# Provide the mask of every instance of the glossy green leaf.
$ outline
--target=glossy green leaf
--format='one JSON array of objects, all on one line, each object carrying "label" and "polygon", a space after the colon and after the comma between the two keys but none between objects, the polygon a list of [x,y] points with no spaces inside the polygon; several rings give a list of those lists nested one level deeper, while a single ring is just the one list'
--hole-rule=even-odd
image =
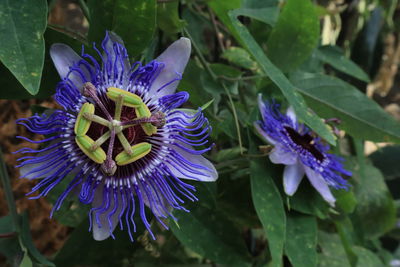
[{"label": "glossy green leaf", "polygon": [[22,259],[24,255],[18,240],[18,236],[15,232],[15,226],[13,223],[12,217],[9,214],[8,216],[4,216],[0,218],[0,233],[3,235],[10,234],[10,237],[4,237],[0,238],[0,254],[5,257],[6,257],[8,262],[13,266],[18,266]]},{"label": "glossy green leaf", "polygon": [[265,158],[263,159],[252,160],[250,165],[251,171],[251,184],[253,204],[254,204],[257,214],[262,224],[267,237],[270,251],[272,258],[272,266],[281,266],[282,262],[282,258],[286,232],[286,218],[282,200],[278,190],[272,179],[273,174],[268,162]]},{"label": "glossy green leaf", "polygon": [[2,43],[0,47],[0,60],[11,72],[16,78],[30,94],[34,95],[38,93],[43,66],[45,46],[43,35],[47,24],[47,2],[44,0],[31,1],[27,0],[16,1],[0,0],[0,39]]},{"label": "glossy green leaf", "polygon": [[309,57],[314,49],[317,45],[319,37],[319,19],[316,13],[314,6],[310,0],[288,0],[285,4],[276,24],[271,33],[267,43],[267,55],[274,64],[284,72],[296,69],[297,67]]},{"label": "glossy green leaf", "polygon": [[393,199],[388,190],[381,172],[373,166],[368,164],[353,173],[354,181],[356,182],[355,186],[355,193],[358,203],[355,214],[358,218],[359,223],[357,227],[363,232],[365,237],[370,238],[375,238],[380,236],[393,228],[396,220],[396,210]]},{"label": "glossy green leaf", "polygon": [[338,235],[336,234],[319,231],[318,236],[318,242],[321,251],[318,256],[318,266],[323,267],[351,267],[340,239]]},{"label": "glossy green leaf", "polygon": [[379,141],[388,142],[400,142],[400,123],[397,122],[376,103],[360,92],[359,90],[337,78],[321,74],[300,74],[292,78],[292,82],[295,83],[299,90],[306,98],[308,103],[321,117],[328,118],[339,118],[341,121],[339,127],[347,132],[354,137],[379,142]]},{"label": "glossy green leaf", "polygon": [[279,0],[242,0],[242,7],[247,8],[256,9],[263,8],[267,7],[276,6],[279,4]]},{"label": "glossy green leaf", "polygon": [[316,50],[316,56],[322,61],[330,65],[336,69],[347,74],[365,82],[369,82],[370,80],[367,74],[355,63],[346,57],[343,52],[339,47],[335,46],[322,46]]},{"label": "glossy green leaf", "polygon": [[333,193],[336,199],[336,207],[341,209],[343,212],[348,213],[352,213],[356,207],[357,205],[357,200],[354,194],[353,189],[354,188],[350,188],[347,190],[343,189],[339,190],[333,190]]},{"label": "glossy green leaf", "polygon": [[236,39],[240,38],[239,37],[231,20],[228,14],[229,11],[240,8],[241,6],[241,0],[219,1],[221,0],[211,0],[207,2],[207,3],[212,10],[217,16],[219,20],[223,22],[223,23],[229,30]]},{"label": "glossy green leaf", "polygon": [[354,246],[354,250],[357,255],[358,260],[357,261],[356,267],[376,267],[385,266],[385,265],[378,256],[378,255],[371,251],[363,247],[358,246]]},{"label": "glossy green leaf", "polygon": [[285,246],[285,253],[289,259],[293,267],[311,267],[317,265],[317,223],[315,217],[304,215],[290,213],[287,217],[286,239]]},{"label": "glossy green leaf", "polygon": [[370,155],[369,157],[372,161],[374,166],[380,169],[385,178],[385,179],[389,180],[397,178],[400,178],[400,166],[399,162],[400,156],[400,145],[393,145],[391,146],[386,146],[378,150]]},{"label": "glossy green leaf", "polygon": [[105,31],[109,30],[113,31],[121,37],[127,49],[131,56],[138,56],[150,43],[155,30],[156,20],[156,0],[106,0],[102,1],[92,0],[88,0],[88,7],[90,12],[91,18],[88,36],[89,41],[94,41],[100,44],[105,35]]},{"label": "glossy green leaf", "polygon": [[179,211],[173,211],[178,220],[178,226],[171,221],[170,227],[176,237],[182,244],[201,256],[208,258],[218,263],[230,266],[250,266],[249,258],[247,254],[247,250],[245,245],[240,236],[239,230],[235,228],[232,222],[226,217],[221,215],[221,213],[214,209],[210,209],[202,206],[198,206],[190,209],[190,213]]},{"label": "glossy green leaf", "polygon": [[137,224],[138,227],[137,232],[134,236],[136,241],[132,243],[129,239],[126,229],[120,231],[118,226],[113,234],[115,235],[116,239],[109,238],[100,242],[93,239],[92,233],[88,231],[89,227],[88,220],[84,220],[78,227],[73,230],[65,244],[58,252],[54,260],[57,267],[84,266],[102,266],[106,267],[111,266],[130,266],[137,265],[133,257],[133,256],[138,247],[143,246],[137,240],[141,235],[143,238],[144,228],[142,224]]},{"label": "glossy green leaf", "polygon": [[298,211],[302,213],[315,216],[321,219],[325,219],[328,217],[329,209],[329,205],[321,196],[310,183],[306,177],[304,177],[297,191],[292,197],[288,197],[288,204],[291,209]]},{"label": "glossy green leaf", "polygon": [[255,70],[257,67],[257,63],[251,58],[249,53],[244,49],[240,47],[231,47],[224,51],[222,55],[223,58],[236,65],[246,69]]},{"label": "glossy green leaf", "polygon": [[309,111],[305,102],[301,95],[297,92],[294,87],[280,70],[275,66],[271,62],[264,53],[260,46],[256,42],[246,28],[241,24],[237,18],[241,14],[240,9],[228,13],[235,29],[238,33],[241,41],[245,44],[247,50],[251,53],[253,57],[259,64],[264,73],[277,85],[291,105],[292,105],[299,119],[303,121],[322,137],[330,143],[335,145],[335,138],[328,127],[323,122],[319,117]]},{"label": "glossy green leaf", "polygon": [[22,216],[22,230],[20,234],[21,236],[21,241],[23,245],[27,250],[32,259],[34,259],[40,263],[45,265],[46,266],[50,266],[55,267],[55,264],[49,261],[46,257],[41,254],[35,246],[33,242],[30,230],[28,214],[24,213]]},{"label": "glossy green leaf", "polygon": [[178,11],[179,13],[178,7],[179,1],[177,0],[176,1],[166,2],[162,2],[158,3],[157,8],[157,24],[159,28],[165,32],[170,34],[175,33],[182,31],[183,27],[185,27],[186,23],[185,21],[180,19]]}]

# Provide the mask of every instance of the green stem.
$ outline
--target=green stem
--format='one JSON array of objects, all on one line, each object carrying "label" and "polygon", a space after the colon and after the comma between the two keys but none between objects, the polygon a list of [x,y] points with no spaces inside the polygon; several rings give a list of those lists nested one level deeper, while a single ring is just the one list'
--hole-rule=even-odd
[{"label": "green stem", "polygon": [[232,111],[234,118],[236,128],[238,139],[240,151],[240,153],[242,156],[244,152],[243,149],[241,135],[239,122],[235,106],[232,98],[228,90],[223,82],[221,83],[225,91],[228,96],[229,101],[231,105]]},{"label": "green stem", "polygon": [[218,77],[213,71],[210,67],[208,63],[203,56],[199,48],[185,27],[183,31],[186,36],[190,39],[196,53],[200,60],[200,61],[208,73],[209,73],[213,80],[220,83],[228,96],[229,101],[231,105],[232,111],[234,117],[236,129],[237,132],[239,145],[240,149],[240,153],[243,154],[244,153],[242,143],[240,129],[239,121],[238,118],[233,100],[228,90],[223,82],[218,79]]},{"label": "green stem", "polygon": [[6,199],[6,200],[10,214],[12,218],[16,231],[18,234],[20,231],[20,222],[16,207],[11,185],[10,183],[10,179],[8,174],[4,160],[3,155],[1,148],[0,149],[0,178],[2,182]]},{"label": "green stem", "polygon": [[194,49],[196,53],[199,58],[201,63],[212,78],[215,82],[217,79],[217,75],[213,72],[208,63],[203,56],[199,48],[186,28],[184,28],[183,31],[186,36],[190,39]]}]

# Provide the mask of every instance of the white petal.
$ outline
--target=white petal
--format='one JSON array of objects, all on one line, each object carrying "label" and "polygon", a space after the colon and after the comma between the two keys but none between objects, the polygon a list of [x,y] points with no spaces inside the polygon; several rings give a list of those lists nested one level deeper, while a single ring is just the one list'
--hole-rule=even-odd
[{"label": "white petal", "polygon": [[270,138],[260,126],[256,121],[254,124],[254,126],[259,134],[269,143],[272,145],[274,145],[277,143],[271,138]]},{"label": "white petal", "polygon": [[276,145],[270,154],[269,157],[272,163],[279,164],[291,165],[295,164],[297,160],[297,155],[289,151],[287,151],[280,145]]},{"label": "white petal", "polygon": [[[101,224],[101,228],[97,223],[96,218],[96,212],[92,212],[93,234],[93,238],[98,241],[106,240],[114,230],[118,224],[119,215],[122,211],[123,206],[122,201],[120,194],[118,194],[118,206],[116,212],[110,217],[111,225],[111,229],[108,221],[108,217],[111,212],[114,208],[114,202],[113,197],[110,196],[110,205],[108,209],[103,213],[98,213],[98,217]],[[100,184],[95,192],[94,200],[93,200],[92,205],[93,209],[101,206],[104,198],[103,193],[103,186],[104,185]]]},{"label": "white petal", "polygon": [[263,120],[265,121],[267,119],[264,117],[264,113],[266,109],[266,108],[265,104],[262,98],[262,94],[258,94],[258,104],[259,110]]},{"label": "white petal", "polygon": [[296,123],[297,121],[297,117],[294,110],[292,106],[291,106],[287,109],[286,114],[290,119],[291,119],[293,123]]},{"label": "white petal", "polygon": [[157,98],[174,93],[179,82],[178,80],[170,84],[159,91],[158,90],[168,83],[175,79],[179,78],[182,74],[190,57],[191,49],[191,44],[189,39],[182,37],[169,46],[156,60],[156,61],[164,63],[164,67],[156,79],[153,83],[149,91],[149,95]]},{"label": "white petal", "polygon": [[284,187],[285,193],[290,196],[291,196],[296,192],[301,181],[304,175],[304,169],[302,164],[297,161],[296,164],[286,166],[283,173]]},{"label": "white petal", "polygon": [[[82,59],[78,54],[67,45],[63,44],[56,43],[51,46],[50,51],[50,55],[57,70],[61,78],[64,79],[69,72],[71,67]],[[72,81],[77,88],[81,90],[84,82],[79,75],[75,74],[76,73],[71,73],[68,78]],[[88,70],[84,68],[81,68],[87,81],[90,81],[90,74]]]},{"label": "white petal", "polygon": [[[50,166],[49,168],[38,171],[31,173],[30,172],[39,167],[44,166],[54,160],[54,158],[50,156],[48,160],[42,162],[30,164],[25,165],[19,168],[20,174],[20,176],[29,179],[37,178],[41,178],[50,176],[60,169],[59,168],[53,168]],[[53,152],[59,148],[61,146],[55,146],[55,147],[49,150],[37,153],[35,156],[36,159],[47,155]],[[51,141],[48,146],[48,147],[60,143],[64,141],[65,140],[61,138]],[[37,176],[43,172],[43,174],[39,176]],[[44,173],[46,170],[48,172]]]},{"label": "white petal", "polygon": [[335,202],[336,200],[334,196],[332,194],[327,183],[321,175],[310,168],[306,166],[304,166],[306,174],[309,180],[312,185],[320,194],[324,199],[326,201],[333,207],[335,206]]},{"label": "white petal", "polygon": [[197,169],[195,170],[201,173],[193,173],[181,167],[179,162],[175,162],[167,163],[166,164],[170,170],[176,177],[184,179],[194,180],[206,182],[213,182],[217,180],[218,174],[213,164],[207,159],[200,155],[195,155],[188,152],[176,146],[172,146],[171,148],[180,154],[184,158],[194,164],[202,166],[207,168],[207,170],[203,169]]}]

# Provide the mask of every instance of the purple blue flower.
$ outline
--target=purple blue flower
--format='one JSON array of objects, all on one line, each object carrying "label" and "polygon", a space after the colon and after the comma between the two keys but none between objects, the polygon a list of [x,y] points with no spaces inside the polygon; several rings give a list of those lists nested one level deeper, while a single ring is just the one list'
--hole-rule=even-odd
[{"label": "purple blue flower", "polygon": [[272,163],[286,165],[284,169],[283,178],[284,190],[287,195],[291,196],[296,192],[301,181],[305,174],[312,185],[331,206],[334,206],[335,198],[330,191],[329,186],[338,189],[344,189],[348,188],[348,183],[341,175],[351,176],[351,172],[344,169],[342,165],[343,159],[335,155],[328,153],[330,146],[324,142],[312,132],[303,124],[298,123],[293,109],[289,107],[286,114],[282,114],[279,109],[279,104],[264,102],[259,94],[258,103],[262,118],[262,120],[255,122],[255,126],[259,134],[269,143],[274,146],[269,156]]},{"label": "purple blue flower", "polygon": [[189,39],[182,38],[172,44],[156,59],[145,65],[138,62],[131,64],[121,38],[109,31],[101,45],[102,52],[94,45],[96,51],[101,60],[97,60],[83,50],[80,56],[65,44],[54,44],[49,52],[62,81],[57,85],[55,99],[63,109],[50,111],[24,119],[19,119],[18,123],[27,127],[31,132],[44,135],[44,140],[35,141],[20,137],[33,143],[38,143],[46,145],[39,149],[24,148],[16,152],[24,153],[35,153],[35,155],[20,158],[21,176],[30,179],[41,179],[28,195],[39,192],[33,199],[44,196],[62,181],[68,180],[69,185],[59,197],[53,208],[52,213],[60,208],[62,203],[69,194],[78,194],[80,202],[92,205],[89,214],[90,226],[95,240],[104,240],[110,236],[114,238],[113,231],[117,225],[126,230],[133,241],[132,233],[136,231],[135,216],[139,217],[154,239],[145,210],[145,206],[149,207],[157,221],[166,227],[163,218],[172,217],[171,211],[175,209],[187,211],[182,204],[187,200],[196,201],[195,187],[183,180],[215,181],[218,176],[214,166],[201,155],[210,150],[212,145],[208,143],[211,128],[201,109],[192,112],[187,109],[179,109],[189,98],[188,92],[175,92],[185,67],[190,57],[191,47]]}]

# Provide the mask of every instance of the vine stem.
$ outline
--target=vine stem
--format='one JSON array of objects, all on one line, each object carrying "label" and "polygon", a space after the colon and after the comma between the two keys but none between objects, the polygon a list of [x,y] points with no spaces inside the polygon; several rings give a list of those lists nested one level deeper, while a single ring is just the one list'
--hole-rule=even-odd
[{"label": "vine stem", "polygon": [[19,233],[20,231],[20,222],[16,207],[14,198],[11,185],[9,176],[7,171],[5,162],[3,156],[2,150],[0,147],[0,176],[1,182],[2,182],[8,208],[14,224],[16,232]]},{"label": "vine stem", "polygon": [[225,83],[218,79],[218,77],[210,67],[208,62],[206,61],[201,52],[195,41],[193,39],[190,34],[185,27],[184,29],[183,27],[183,31],[186,36],[190,39],[194,49],[196,53],[199,58],[201,63],[212,78],[215,81],[220,83],[228,96],[228,99],[232,109],[232,115],[233,113],[236,128],[238,139],[240,150],[242,156],[244,152],[243,149],[239,122],[235,106],[233,100],[229,91],[226,87]]}]

